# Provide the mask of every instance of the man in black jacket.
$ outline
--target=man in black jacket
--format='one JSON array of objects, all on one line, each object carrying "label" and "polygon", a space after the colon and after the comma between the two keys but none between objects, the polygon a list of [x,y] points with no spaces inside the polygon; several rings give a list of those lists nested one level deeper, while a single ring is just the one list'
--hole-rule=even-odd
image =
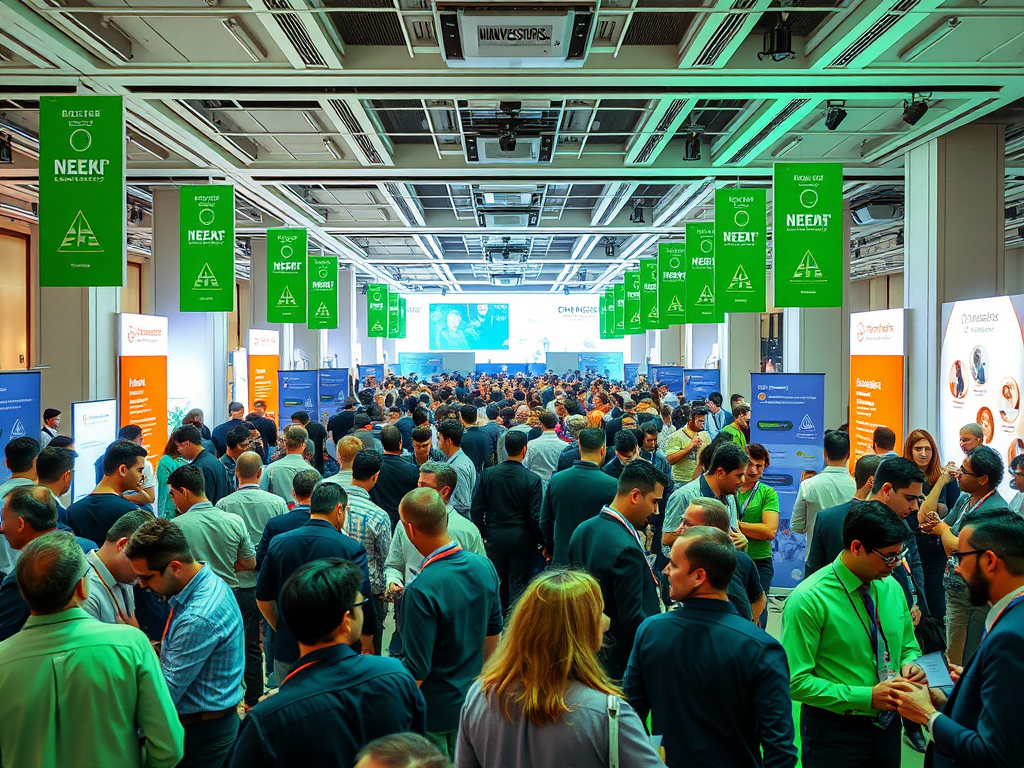
[{"label": "man in black jacket", "polygon": [[569,557],[572,567],[584,569],[598,581],[604,600],[604,613],[610,618],[610,627],[599,655],[609,676],[616,680],[622,680],[638,627],[645,619],[659,613],[658,580],[648,559],[637,530],[657,508],[657,502],[662,497],[667,480],[662,473],[647,462],[633,461],[626,466],[619,477],[615,500],[595,517],[580,524],[570,540]]},{"label": "man in black jacket", "polygon": [[300,426],[307,430],[308,437],[314,442],[313,467],[323,475],[325,446],[327,438],[327,431],[323,425],[315,421],[311,421],[308,413],[304,411],[299,411],[291,414],[291,422]]},{"label": "man in black jacket", "polygon": [[352,431],[354,418],[356,414],[356,406],[358,402],[354,397],[348,397],[344,402],[344,409],[332,416],[328,422],[327,430],[332,441],[336,444],[344,437]]},{"label": "man in black jacket", "polygon": [[370,491],[370,497],[374,504],[385,510],[391,519],[393,530],[399,519],[398,508],[403,496],[417,487],[419,475],[417,466],[405,460],[401,453],[402,435],[394,425],[387,425],[381,429],[380,441],[384,451],[383,461],[377,481]]},{"label": "man in black jacket", "polygon": [[537,547],[541,543],[540,518],[544,492],[541,478],[523,466],[527,444],[527,436],[522,432],[507,433],[505,444],[509,459],[493,467],[486,468],[479,479],[471,508],[471,519],[478,527],[484,540],[488,557],[494,565],[500,580],[501,605],[507,613],[528,584],[537,558]]},{"label": "man in black jacket", "polygon": [[459,412],[464,429],[462,438],[461,449],[472,461],[478,474],[488,467],[493,466],[492,459],[496,453],[497,436],[477,426],[478,414],[477,408],[472,405],[462,405]]}]

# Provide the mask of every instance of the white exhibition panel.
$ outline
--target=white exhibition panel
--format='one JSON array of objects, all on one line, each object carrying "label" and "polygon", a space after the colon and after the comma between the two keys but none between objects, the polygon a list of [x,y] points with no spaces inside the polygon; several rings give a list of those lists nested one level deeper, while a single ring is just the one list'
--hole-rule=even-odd
[{"label": "white exhibition panel", "polygon": [[77,501],[92,492],[95,487],[95,463],[105,452],[110,443],[115,442],[119,430],[117,416],[117,399],[91,401],[72,403],[72,418],[71,433],[77,454],[75,461],[75,471],[72,488],[72,502]]}]

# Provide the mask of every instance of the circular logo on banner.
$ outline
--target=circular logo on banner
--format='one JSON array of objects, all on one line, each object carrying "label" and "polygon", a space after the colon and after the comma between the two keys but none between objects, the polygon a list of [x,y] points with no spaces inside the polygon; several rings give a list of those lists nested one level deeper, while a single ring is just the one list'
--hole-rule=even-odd
[{"label": "circular logo on banner", "polygon": [[713,249],[713,242],[709,239],[703,239],[700,244],[700,248],[701,252],[706,253],[711,253]]},{"label": "circular logo on banner", "polygon": [[808,188],[801,191],[799,199],[802,206],[808,209],[816,207],[819,197],[815,189]]},{"label": "circular logo on banner", "polygon": [[745,227],[749,224],[750,216],[748,212],[744,210],[740,210],[736,212],[734,218],[735,224],[740,227]]},{"label": "circular logo on banner", "polygon": [[92,141],[91,135],[86,129],[79,128],[72,132],[69,138],[70,147],[78,152],[83,152],[90,148]]},{"label": "circular logo on banner", "polygon": [[214,211],[210,208],[202,208],[199,213],[199,219],[202,224],[207,226],[213,223],[215,216]]},{"label": "circular logo on banner", "polygon": [[134,343],[135,339],[135,330],[133,327],[129,327],[127,333],[127,339],[129,343]]},{"label": "circular logo on banner", "polygon": [[669,265],[671,269],[678,269],[681,264],[680,258],[674,256],[669,258]]},{"label": "circular logo on banner", "polygon": [[327,278],[329,274],[329,270],[325,268],[318,270],[318,276],[322,279]]},{"label": "circular logo on banner", "polygon": [[294,253],[292,245],[286,244],[281,247],[281,255],[283,258],[290,259]]},{"label": "circular logo on banner", "polygon": [[863,342],[866,334],[865,327],[862,322],[858,323],[857,330],[857,338],[858,342]]}]

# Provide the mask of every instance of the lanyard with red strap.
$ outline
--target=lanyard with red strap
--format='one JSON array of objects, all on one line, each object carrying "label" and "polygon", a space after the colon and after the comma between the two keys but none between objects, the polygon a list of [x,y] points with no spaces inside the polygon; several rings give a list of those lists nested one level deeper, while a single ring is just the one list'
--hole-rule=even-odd
[{"label": "lanyard with red strap", "polygon": [[636,541],[642,552],[644,561],[648,568],[656,587],[659,585],[658,579],[650,562],[647,558],[646,552],[644,550],[637,531],[620,513],[611,508],[606,506],[602,511],[620,523],[633,537]]},{"label": "lanyard with red strap", "polygon": [[425,559],[421,565],[419,571],[421,572],[429,565],[437,561],[455,554],[458,552],[462,551],[462,547],[457,543],[453,542],[448,548],[437,551]]},{"label": "lanyard with red strap", "polygon": [[170,610],[163,632],[160,643],[162,645],[165,639],[171,624],[174,614],[174,606]]},{"label": "lanyard with red strap", "polygon": [[321,661],[319,660],[314,660],[298,667],[288,674],[284,679],[281,684],[287,683],[287,681],[303,670],[307,668],[315,665]]},{"label": "lanyard with red strap", "polygon": [[[107,585],[105,580],[99,570],[94,563],[90,562],[89,564],[96,574],[102,585],[106,590],[111,599],[114,604],[118,617],[122,623],[127,623],[130,618],[127,613],[127,605],[123,611],[121,606],[113,592],[111,587]],[[166,635],[166,627],[164,633]]]}]

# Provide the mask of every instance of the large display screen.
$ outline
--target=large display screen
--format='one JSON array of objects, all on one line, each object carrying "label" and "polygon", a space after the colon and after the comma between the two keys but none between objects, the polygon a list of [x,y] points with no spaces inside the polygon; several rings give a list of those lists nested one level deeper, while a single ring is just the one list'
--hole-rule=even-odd
[{"label": "large display screen", "polygon": [[509,346],[509,305],[481,303],[465,304],[444,303],[429,305],[429,341],[431,350],[507,350]]}]

